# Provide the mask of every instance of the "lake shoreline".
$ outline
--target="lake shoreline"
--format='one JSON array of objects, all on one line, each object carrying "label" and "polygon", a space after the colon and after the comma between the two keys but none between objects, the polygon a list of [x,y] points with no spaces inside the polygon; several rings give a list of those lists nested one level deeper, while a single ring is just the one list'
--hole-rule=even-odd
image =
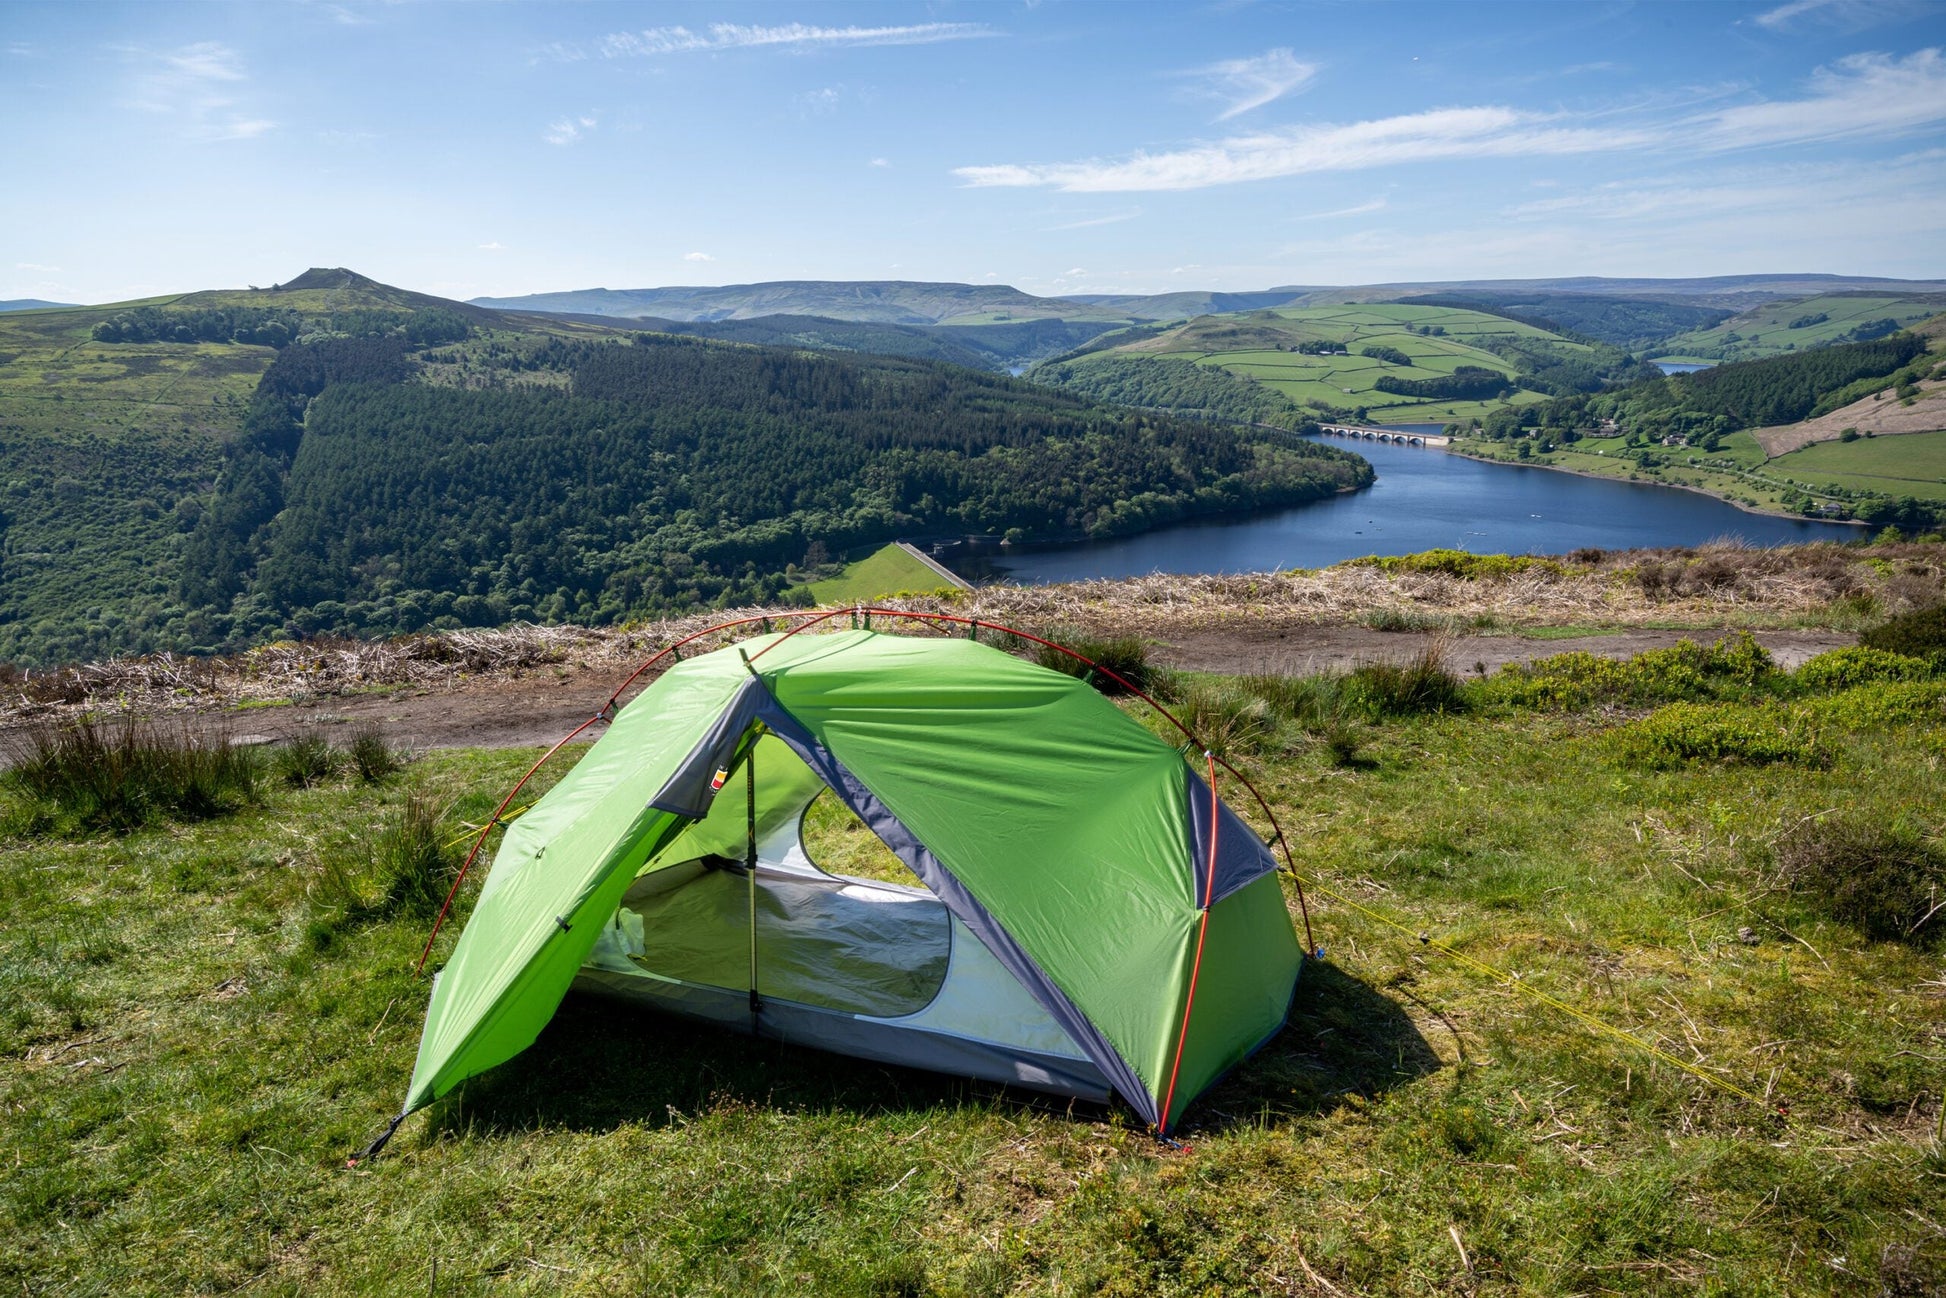
[{"label": "lake shoreline", "polygon": [[1658,486],[1689,492],[1720,501],[1744,513],[1799,522],[1820,522],[1868,529],[1871,525],[1860,520],[1837,518],[1818,518],[1746,505],[1739,501],[1696,485],[1665,481],[1657,478],[1620,478],[1565,466],[1536,461],[1512,462],[1475,454],[1449,446],[1446,452],[1479,463],[1501,465],[1507,467],[1540,469],[1594,480]]}]

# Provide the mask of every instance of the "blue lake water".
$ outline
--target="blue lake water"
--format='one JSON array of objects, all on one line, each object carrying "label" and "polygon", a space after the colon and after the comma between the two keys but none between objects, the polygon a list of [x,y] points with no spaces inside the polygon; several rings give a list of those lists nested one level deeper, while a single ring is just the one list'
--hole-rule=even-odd
[{"label": "blue lake water", "polygon": [[1716,362],[1698,363],[1651,361],[1650,363],[1656,365],[1666,375],[1696,372],[1702,370],[1712,368]]},{"label": "blue lake water", "polygon": [[1589,478],[1546,469],[1483,463],[1434,449],[1320,438],[1366,456],[1379,474],[1375,486],[1360,492],[1240,520],[1185,525],[1124,539],[980,556],[941,556],[948,565],[975,580],[999,578],[1027,584],[1165,573],[1201,574],[1318,567],[1356,557],[1452,548],[1484,553],[1563,553],[1586,546],[1607,549],[1693,545],[1731,536],[1756,545],[1859,539],[1867,533],[1857,526],[1750,514],[1703,494],[1665,486]]}]

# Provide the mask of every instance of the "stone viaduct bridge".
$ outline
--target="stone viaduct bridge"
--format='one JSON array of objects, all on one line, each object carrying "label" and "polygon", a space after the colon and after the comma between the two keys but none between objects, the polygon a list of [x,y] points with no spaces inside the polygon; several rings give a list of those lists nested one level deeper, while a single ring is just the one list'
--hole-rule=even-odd
[{"label": "stone viaduct bridge", "polygon": [[1354,439],[1371,440],[1418,447],[1448,445],[1451,439],[1444,435],[1412,433],[1382,428],[1335,424],[1322,424],[1319,429],[1326,434]]}]

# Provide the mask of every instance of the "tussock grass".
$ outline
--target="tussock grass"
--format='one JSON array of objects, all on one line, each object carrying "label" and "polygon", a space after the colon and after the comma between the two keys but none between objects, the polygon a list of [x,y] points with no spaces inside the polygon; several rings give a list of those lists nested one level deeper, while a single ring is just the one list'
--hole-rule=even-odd
[{"label": "tussock grass", "polygon": [[405,754],[391,746],[382,728],[373,723],[356,727],[345,749],[345,754],[358,778],[366,784],[375,784],[402,769],[406,759]]},{"label": "tussock grass", "polygon": [[[1781,864],[1828,808],[1935,844],[1946,781],[1925,726],[1819,723],[1829,765],[1695,763],[1655,770],[1622,760],[1612,738],[1627,721],[1604,709],[1473,708],[1357,721],[1364,762],[1342,768],[1318,742],[1343,678],[1186,679],[1263,703],[1277,738],[1237,759],[1276,806],[1296,849],[1326,961],[1307,965],[1288,1027],[1191,1110],[1183,1154],[1154,1143],[1120,1114],[739,1037],[571,995],[531,1049],[408,1121],[381,1160],[352,1174],[341,1163],[394,1113],[414,1057],[429,985],[410,976],[427,922],[383,903],[389,876],[356,848],[408,819],[404,799],[444,809],[451,829],[482,820],[534,752],[429,753],[383,784],[274,785],[229,817],[78,840],[0,840],[0,1079],[9,1145],[0,1191],[0,1289],[137,1292],[424,1292],[438,1263],[438,1292],[946,1294],[1826,1294],[1927,1292],[1946,1271],[1946,1152],[1936,1144],[1946,993],[1936,945],[1880,940]],[[1543,990],[1760,1097],[1753,1105],[1585,1028],[1525,995]],[[309,936],[327,862],[344,862],[372,913],[318,944]],[[1692,705],[1784,714],[1860,692],[1777,697],[1759,686]],[[1480,980],[1416,940],[1421,931],[1513,973],[1519,982]],[[1320,887],[1397,919],[1402,933],[1318,891]]]},{"label": "tussock grass", "polygon": [[128,714],[116,719],[85,713],[68,721],[44,720],[11,737],[11,764],[0,780],[25,797],[12,816],[16,828],[129,831],[161,818],[197,819],[226,814],[255,799],[261,770],[255,753],[232,744],[227,735],[166,728]]},{"label": "tussock grass", "polygon": [[324,736],[313,731],[293,737],[277,747],[272,753],[272,767],[285,784],[297,787],[307,787],[331,778],[338,770],[339,756]]},{"label": "tussock grass", "polygon": [[[1147,689],[1151,676],[1146,644],[1139,636],[1129,635],[1107,637],[1097,636],[1069,627],[1055,627],[1036,634],[1114,673],[1138,689]],[[1112,696],[1126,692],[1117,681],[1058,649],[1029,641],[1025,643],[1037,665],[1075,677],[1089,679],[1100,692]]]}]

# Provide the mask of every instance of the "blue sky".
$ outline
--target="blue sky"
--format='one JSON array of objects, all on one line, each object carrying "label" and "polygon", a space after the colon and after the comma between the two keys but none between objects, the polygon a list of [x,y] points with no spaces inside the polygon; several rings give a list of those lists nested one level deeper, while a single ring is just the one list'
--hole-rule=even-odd
[{"label": "blue sky", "polygon": [[1006,282],[1039,294],[1583,274],[1676,276],[1783,271],[1946,276],[1946,6],[1921,0],[1779,0],[1769,3],[1463,5],[1210,3],[548,5],[443,3],[43,4],[0,4],[0,296],[86,301],[287,279],[309,265],[347,265],[385,281],[451,296],[808,278]]}]

